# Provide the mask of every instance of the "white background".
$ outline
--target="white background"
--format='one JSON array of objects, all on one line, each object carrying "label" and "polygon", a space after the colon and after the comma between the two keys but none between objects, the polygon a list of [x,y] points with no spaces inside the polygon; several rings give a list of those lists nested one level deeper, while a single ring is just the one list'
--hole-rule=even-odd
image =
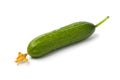
[{"label": "white background", "polygon": [[[120,49],[119,51],[120,45],[120,4],[119,0],[0,0],[0,80],[120,80]],[[107,16],[110,16],[109,20],[108,20],[103,24],[97,28],[95,32],[90,38],[83,42],[65,48],[57,51],[52,54],[40,59],[32,59],[28,55],[29,60],[29,64],[24,64],[18,65],[14,62],[16,58],[19,51],[26,53],[26,49],[29,42],[35,37],[39,35],[52,30],[57,29],[65,25],[78,21],[86,21],[91,22],[95,24],[99,22],[101,20]]]}]

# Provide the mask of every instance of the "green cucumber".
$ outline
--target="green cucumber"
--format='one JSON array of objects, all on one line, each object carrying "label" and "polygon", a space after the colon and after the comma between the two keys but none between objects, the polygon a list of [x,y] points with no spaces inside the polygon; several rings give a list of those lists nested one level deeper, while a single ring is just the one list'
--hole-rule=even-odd
[{"label": "green cucumber", "polygon": [[95,25],[91,23],[87,22],[76,22],[68,25],[56,30],[40,35],[32,40],[29,44],[27,48],[27,51],[30,56],[34,58],[37,58],[45,55],[51,52],[52,51],[57,50],[55,49],[61,48],[68,45],[78,42],[87,38],[92,35],[95,30],[96,26],[97,27],[109,18],[109,16],[107,16],[107,17],[97,24]]}]

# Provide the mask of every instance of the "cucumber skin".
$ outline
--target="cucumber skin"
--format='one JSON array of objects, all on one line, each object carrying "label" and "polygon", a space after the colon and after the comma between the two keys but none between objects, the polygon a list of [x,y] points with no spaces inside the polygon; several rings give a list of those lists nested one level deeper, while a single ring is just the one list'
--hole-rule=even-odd
[{"label": "cucumber skin", "polygon": [[45,55],[52,51],[57,50],[55,49],[61,48],[68,45],[78,42],[87,38],[92,35],[95,30],[95,26],[96,27],[94,24],[87,22],[76,22],[74,23],[73,23],[69,25],[63,27],[59,29],[46,33],[35,38],[30,42],[27,48],[27,51],[30,56],[34,58],[37,58]]}]

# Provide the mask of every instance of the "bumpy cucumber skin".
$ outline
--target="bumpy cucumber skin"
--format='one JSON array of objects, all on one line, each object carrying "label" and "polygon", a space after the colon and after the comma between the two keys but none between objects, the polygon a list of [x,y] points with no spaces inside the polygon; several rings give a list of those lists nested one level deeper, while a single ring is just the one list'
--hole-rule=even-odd
[{"label": "bumpy cucumber skin", "polygon": [[73,23],[69,25],[63,27],[59,29],[46,33],[37,37],[30,42],[28,46],[27,51],[30,56],[34,58],[37,58],[45,55],[52,51],[65,46],[72,44],[76,42],[78,42],[87,38],[92,35],[95,30],[95,26],[96,27],[94,24],[87,22],[77,22]]}]

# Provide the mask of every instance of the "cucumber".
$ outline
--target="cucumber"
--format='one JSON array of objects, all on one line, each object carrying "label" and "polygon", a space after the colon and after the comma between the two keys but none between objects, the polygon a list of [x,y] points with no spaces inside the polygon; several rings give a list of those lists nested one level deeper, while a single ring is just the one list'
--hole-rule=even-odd
[{"label": "cucumber", "polygon": [[109,18],[109,16],[107,16],[107,17],[97,24],[95,25],[89,22],[83,22],[85,21],[77,22],[73,23],[66,26],[62,27],[59,29],[43,34],[38,36],[31,41],[30,42],[28,45],[27,50],[28,53],[31,57],[36,58],[43,56],[49,53],[50,53],[50,52],[63,47],[66,46],[67,46],[74,43],[79,42],[87,38],[93,34],[95,30],[96,26],[97,27]]}]

